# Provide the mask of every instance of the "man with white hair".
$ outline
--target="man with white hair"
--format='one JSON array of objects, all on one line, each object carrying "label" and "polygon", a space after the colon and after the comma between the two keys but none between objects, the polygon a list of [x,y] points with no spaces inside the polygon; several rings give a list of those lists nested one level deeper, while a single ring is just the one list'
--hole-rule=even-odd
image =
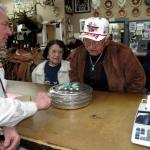
[{"label": "man with white hair", "polygon": [[109,23],[107,19],[103,18],[96,17],[92,17],[85,20],[84,29],[80,36],[83,40],[84,46],[77,49],[76,50],[70,62],[71,62],[70,80],[73,82],[78,82],[85,83],[91,86],[96,90],[101,90],[116,91],[123,92],[142,93],[144,92],[145,80],[145,76],[144,71],[140,63],[136,57],[133,53],[131,49],[129,49],[126,45],[112,41],[109,32]]},{"label": "man with white hair", "polygon": [[[36,97],[34,102],[29,101],[27,102],[22,102],[16,99],[13,99],[4,97],[5,95],[6,81],[4,78],[4,70],[2,67],[2,65],[0,65],[0,78],[2,82],[1,81],[0,88],[1,88],[0,95],[0,126],[3,127],[4,139],[5,137],[3,144],[0,144],[0,149],[3,150],[15,150],[20,141],[20,137],[13,126],[14,126],[19,122],[24,119],[35,114],[38,110],[46,109],[50,106],[51,100],[47,93],[38,93]],[[5,47],[8,37],[12,34],[10,30],[9,25],[8,19],[6,15],[5,11],[2,5],[0,5],[0,48]]]}]

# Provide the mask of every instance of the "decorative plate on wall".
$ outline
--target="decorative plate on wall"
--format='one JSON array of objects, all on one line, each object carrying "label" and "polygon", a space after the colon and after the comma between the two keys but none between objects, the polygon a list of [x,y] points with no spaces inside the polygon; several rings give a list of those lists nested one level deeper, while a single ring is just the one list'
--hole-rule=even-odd
[{"label": "decorative plate on wall", "polygon": [[150,16],[150,8],[149,6],[146,10],[146,15],[149,16]]},{"label": "decorative plate on wall", "polygon": [[134,17],[138,17],[140,14],[140,13],[139,9],[135,7],[135,8],[132,9],[132,14]]},{"label": "decorative plate on wall", "polygon": [[105,0],[104,3],[105,10],[106,9],[112,9],[113,7],[113,2],[110,0]]},{"label": "decorative plate on wall", "polygon": [[105,14],[106,18],[111,18],[113,15],[111,10],[107,10]]},{"label": "decorative plate on wall", "polygon": [[127,15],[126,11],[122,8],[118,11],[120,17],[125,17]]},{"label": "decorative plate on wall", "polygon": [[145,5],[150,6],[150,0],[144,0]]},{"label": "decorative plate on wall", "polygon": [[141,4],[142,0],[131,0],[131,5],[134,7],[139,7]]}]

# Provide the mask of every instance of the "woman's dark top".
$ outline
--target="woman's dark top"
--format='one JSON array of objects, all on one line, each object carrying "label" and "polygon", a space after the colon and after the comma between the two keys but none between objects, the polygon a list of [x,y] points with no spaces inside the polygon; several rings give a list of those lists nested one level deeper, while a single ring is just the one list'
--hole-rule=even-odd
[{"label": "woman's dark top", "polygon": [[50,67],[48,63],[50,62],[46,62],[44,69],[45,77],[45,82],[46,82],[51,85],[54,85],[59,84],[58,77],[58,71],[60,70],[61,64],[61,63],[56,66],[52,67],[51,65]]}]

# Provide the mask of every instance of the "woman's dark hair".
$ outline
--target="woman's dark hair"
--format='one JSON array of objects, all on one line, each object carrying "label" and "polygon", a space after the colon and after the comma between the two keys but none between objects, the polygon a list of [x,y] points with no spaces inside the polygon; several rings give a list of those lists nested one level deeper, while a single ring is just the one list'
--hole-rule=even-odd
[{"label": "woman's dark hair", "polygon": [[49,48],[55,44],[59,45],[59,47],[63,49],[63,59],[66,59],[68,56],[68,50],[66,46],[63,41],[56,39],[51,41],[47,44],[47,45],[43,53],[44,60],[45,59],[47,59]]}]

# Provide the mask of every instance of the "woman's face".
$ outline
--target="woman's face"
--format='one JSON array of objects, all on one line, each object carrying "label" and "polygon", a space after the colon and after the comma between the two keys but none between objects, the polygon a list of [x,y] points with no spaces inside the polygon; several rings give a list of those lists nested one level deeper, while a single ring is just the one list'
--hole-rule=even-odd
[{"label": "woman's face", "polygon": [[52,45],[49,49],[48,54],[48,58],[51,64],[57,65],[61,62],[63,54],[63,50],[59,45],[56,44]]}]

